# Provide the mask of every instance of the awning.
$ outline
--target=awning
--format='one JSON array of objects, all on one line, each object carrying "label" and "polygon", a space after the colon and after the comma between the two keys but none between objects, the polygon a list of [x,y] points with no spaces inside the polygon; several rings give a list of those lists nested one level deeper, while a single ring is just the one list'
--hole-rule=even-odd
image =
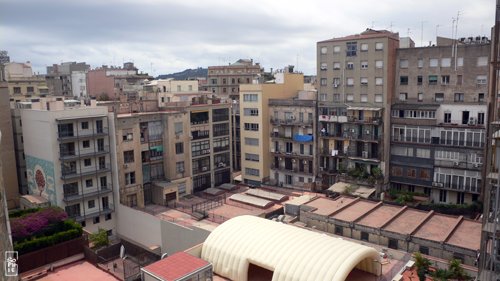
[{"label": "awning", "polygon": [[381,108],[375,107],[348,107],[348,110],[354,110],[371,111],[377,111],[381,110]]},{"label": "awning", "polygon": [[149,148],[151,149],[149,150],[154,150],[158,152],[163,152],[163,146],[153,146]]},{"label": "awning", "polygon": [[308,142],[313,141],[313,136],[311,135],[302,135],[296,134],[293,136],[293,140],[299,142]]}]

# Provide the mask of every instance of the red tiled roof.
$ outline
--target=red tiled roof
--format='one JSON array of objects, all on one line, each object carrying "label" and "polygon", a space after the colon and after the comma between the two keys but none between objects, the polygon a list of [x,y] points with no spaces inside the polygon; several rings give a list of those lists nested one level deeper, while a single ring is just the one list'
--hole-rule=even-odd
[{"label": "red tiled roof", "polygon": [[161,278],[166,281],[171,281],[176,280],[202,268],[210,264],[206,261],[183,252],[179,252],[168,257],[147,266],[143,270],[154,275],[155,276]]}]

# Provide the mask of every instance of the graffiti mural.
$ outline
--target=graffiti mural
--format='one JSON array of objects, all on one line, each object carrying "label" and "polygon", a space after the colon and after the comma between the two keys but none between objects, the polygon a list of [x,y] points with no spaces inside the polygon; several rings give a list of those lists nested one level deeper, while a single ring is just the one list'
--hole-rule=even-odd
[{"label": "graffiti mural", "polygon": [[57,205],[56,196],[55,184],[54,177],[54,165],[52,162],[34,157],[32,156],[26,155],[26,164],[28,185],[29,193],[35,195],[39,195],[49,200],[52,205]]}]

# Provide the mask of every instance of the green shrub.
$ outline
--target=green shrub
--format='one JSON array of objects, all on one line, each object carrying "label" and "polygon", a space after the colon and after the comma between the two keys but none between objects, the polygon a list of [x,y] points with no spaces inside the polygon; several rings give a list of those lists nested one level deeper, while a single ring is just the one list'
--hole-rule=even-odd
[{"label": "green shrub", "polygon": [[41,210],[40,208],[32,208],[30,209],[16,210],[9,213],[9,217],[10,219],[13,218],[21,217],[25,215],[37,212]]},{"label": "green shrub", "polygon": [[109,244],[108,236],[106,230],[99,228],[98,232],[94,233],[89,236],[89,240],[93,243],[93,248],[99,248],[104,246],[108,246]]}]

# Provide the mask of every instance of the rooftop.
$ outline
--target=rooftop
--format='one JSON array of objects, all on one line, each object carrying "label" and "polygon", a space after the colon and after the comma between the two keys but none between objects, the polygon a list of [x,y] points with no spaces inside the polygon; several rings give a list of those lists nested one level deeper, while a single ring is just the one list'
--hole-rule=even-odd
[{"label": "rooftop", "polygon": [[113,275],[109,274],[86,261],[79,261],[62,267],[58,268],[54,271],[47,274],[48,275],[37,280],[42,281],[54,281],[61,280],[84,281],[114,281],[118,280]]},{"label": "rooftop", "polygon": [[448,216],[439,214],[435,214],[427,220],[413,235],[416,237],[435,241],[442,242],[446,240],[450,230],[454,229],[456,225],[461,221],[461,217],[457,218],[458,217]]},{"label": "rooftop", "polygon": [[364,217],[357,222],[358,224],[366,226],[375,228],[379,228],[382,227],[385,222],[394,217],[395,214],[403,208],[398,206],[384,205],[382,205],[377,208],[373,210],[370,214]]},{"label": "rooftop", "polygon": [[210,265],[207,261],[201,259],[193,256],[184,252],[178,252],[168,257],[158,261],[143,268],[142,270],[154,276],[166,281],[171,281],[177,280]]},{"label": "rooftop", "polygon": [[398,33],[394,33],[387,30],[375,30],[368,28],[363,32],[359,34],[349,35],[347,36],[334,38],[318,42],[319,43],[335,42],[340,41],[358,40],[363,39],[370,39],[375,38],[388,37],[399,40],[399,35]]},{"label": "rooftop", "polygon": [[356,220],[377,206],[377,203],[371,201],[367,201],[361,200],[343,209],[339,212],[333,215],[332,217],[336,219],[348,222],[352,222]]},{"label": "rooftop", "polygon": [[346,197],[339,197],[335,200],[328,199],[326,198],[320,197],[316,199],[305,204],[307,206],[309,206],[317,209],[312,212],[319,215],[324,215],[328,216],[355,200],[354,198]]},{"label": "rooftop", "polygon": [[389,224],[384,227],[384,231],[385,230],[397,233],[406,234],[411,234],[412,230],[414,230],[426,216],[427,212],[414,209],[405,209],[399,216],[392,220]]}]

